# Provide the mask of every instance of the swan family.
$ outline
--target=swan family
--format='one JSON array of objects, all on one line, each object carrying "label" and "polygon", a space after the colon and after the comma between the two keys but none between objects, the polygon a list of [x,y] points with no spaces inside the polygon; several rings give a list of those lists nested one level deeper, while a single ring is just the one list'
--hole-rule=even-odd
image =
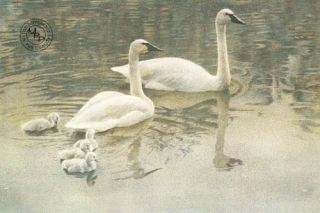
[{"label": "swan family", "polygon": [[[71,149],[62,150],[58,154],[59,159],[64,170],[69,173],[82,173],[92,171],[96,169],[96,155],[93,151],[99,147],[94,137],[96,132],[102,132],[117,127],[125,127],[134,125],[154,116],[155,107],[153,102],[146,96],[141,85],[143,84],[148,88],[159,90],[172,90],[188,92],[219,91],[228,89],[231,81],[227,48],[226,33],[226,25],[230,23],[245,24],[242,20],[235,15],[230,9],[223,9],[216,15],[215,25],[217,36],[217,43],[218,57],[217,74],[214,76],[210,74],[205,69],[193,62],[185,59],[172,57],[165,57],[139,61],[140,55],[151,51],[162,51],[161,49],[143,39],[138,39],[132,42],[129,48],[128,64],[123,66],[113,67],[111,69],[116,72],[120,73],[129,79],[130,83],[130,93],[129,95],[114,91],[107,91],[99,93],[87,101],[71,120],[65,124],[66,127],[79,131],[86,131],[86,137],[76,142]],[[58,113],[53,113],[44,118],[38,118],[22,125],[22,129],[26,131],[34,131],[38,132],[56,127],[59,117]]]}]

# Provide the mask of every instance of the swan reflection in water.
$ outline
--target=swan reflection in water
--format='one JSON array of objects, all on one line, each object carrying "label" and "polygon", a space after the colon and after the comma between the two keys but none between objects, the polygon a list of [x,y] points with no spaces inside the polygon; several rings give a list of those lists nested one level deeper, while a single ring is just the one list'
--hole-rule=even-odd
[{"label": "swan reflection in water", "polygon": [[214,166],[218,169],[220,170],[229,171],[233,168],[238,165],[243,165],[243,161],[239,159],[229,157],[229,156],[225,155],[224,150],[225,138],[225,134],[228,123],[229,114],[229,110],[230,94],[228,90],[226,91],[220,92],[218,96],[218,131],[216,139],[215,150],[215,155],[213,161]]},{"label": "swan reflection in water", "polygon": [[112,180],[120,180],[132,178],[137,179],[141,179],[163,168],[157,168],[146,171],[143,167],[140,160],[139,159],[139,154],[141,146],[141,137],[137,137],[137,138],[133,140],[132,144],[130,144],[128,148],[127,161],[127,169],[131,172],[122,171],[115,173],[115,175],[119,175],[119,174],[124,172],[126,176],[122,177],[115,178]]},{"label": "swan reflection in water", "polygon": [[[108,131],[98,135],[104,139],[99,139],[106,142],[105,143],[111,145],[108,147],[110,151],[110,146],[114,146],[116,150],[112,152],[114,157],[118,158],[116,153],[121,152],[126,152],[119,155],[125,156],[126,159],[121,159],[121,168],[115,168],[119,166],[112,166],[111,170],[112,180],[120,180],[132,178],[137,179],[141,179],[163,168],[158,168],[146,169],[144,164],[140,161],[140,152],[143,134],[153,121],[153,117],[142,122],[130,127],[119,128],[115,128]],[[125,149],[122,148],[125,143]],[[114,159],[115,162],[119,159]],[[104,147],[100,148],[103,149]],[[112,164],[112,162],[109,163]]]},{"label": "swan reflection in water", "polygon": [[[211,102],[209,108],[213,108],[217,107],[218,111],[218,124],[210,122],[204,126],[211,129],[217,126],[218,128],[216,138],[215,148],[215,152],[213,162],[214,166],[219,170],[229,171],[233,168],[238,165],[243,165],[243,161],[239,159],[228,157],[224,152],[225,139],[225,135],[226,129],[228,125],[229,111],[229,106],[230,98],[242,92],[243,86],[241,82],[237,81],[233,81],[230,88],[226,90],[219,92],[186,93],[182,92],[175,91],[169,92],[163,91],[145,90],[148,95],[154,102],[156,106],[161,106],[166,108],[175,110],[180,109],[184,109],[189,108],[194,111],[197,111],[197,106],[200,104],[210,100],[215,100],[217,106],[214,106]],[[204,120],[200,119],[202,123],[206,123]],[[183,116],[185,116],[190,113],[184,113]],[[201,109],[202,111],[204,107],[199,106]],[[196,134],[200,129],[194,132]],[[214,114],[211,113],[213,118]]]},{"label": "swan reflection in water", "polygon": [[83,173],[69,173],[65,171],[66,175],[73,176],[75,178],[81,178],[86,179],[86,182],[89,187],[90,185],[90,187],[95,185],[98,175],[96,171],[97,170],[94,170],[89,172]]}]

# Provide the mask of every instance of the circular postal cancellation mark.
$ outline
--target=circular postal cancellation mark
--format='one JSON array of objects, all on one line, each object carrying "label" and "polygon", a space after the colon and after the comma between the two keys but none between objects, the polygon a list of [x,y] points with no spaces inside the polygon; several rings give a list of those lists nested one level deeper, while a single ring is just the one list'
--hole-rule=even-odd
[{"label": "circular postal cancellation mark", "polygon": [[45,50],[51,43],[51,42],[53,38],[53,33],[51,28],[49,24],[45,21],[41,19],[31,19],[24,23],[20,31],[20,39],[23,46],[28,50],[36,52]]}]

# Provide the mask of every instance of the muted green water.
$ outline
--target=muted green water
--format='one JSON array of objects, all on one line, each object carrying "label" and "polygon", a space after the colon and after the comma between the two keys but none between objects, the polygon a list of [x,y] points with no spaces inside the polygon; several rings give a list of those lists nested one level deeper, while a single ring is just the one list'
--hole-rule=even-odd
[{"label": "muted green water", "polygon": [[[0,149],[1,170],[0,174],[0,212],[234,212],[320,212],[319,201],[320,103],[320,56],[319,21],[320,3],[316,1],[253,1],[249,0],[233,1],[146,1],[0,1],[0,96],[1,100]],[[121,75],[111,72],[110,67],[127,63],[128,46],[135,38],[143,38],[165,50],[161,53],[143,54],[142,59],[171,56],[189,59],[203,66],[213,75],[216,71],[217,57],[214,21],[217,12],[223,8],[231,8],[247,25],[227,25],[227,38],[232,81],[231,95],[225,92],[217,93],[187,93],[144,90],[156,105],[155,117],[131,128],[115,129],[96,136],[100,146],[97,151],[98,167],[94,173],[78,177],[66,175],[61,168],[57,159],[58,151],[69,147],[80,137],[63,126],[90,97],[101,91],[112,90],[128,93],[129,88]],[[32,18],[46,19],[53,31],[53,41],[46,50],[39,52],[30,52],[20,42],[20,29],[25,22]],[[45,116],[54,110],[61,115],[57,130],[36,136],[27,134],[20,129],[20,125],[32,118]]]}]

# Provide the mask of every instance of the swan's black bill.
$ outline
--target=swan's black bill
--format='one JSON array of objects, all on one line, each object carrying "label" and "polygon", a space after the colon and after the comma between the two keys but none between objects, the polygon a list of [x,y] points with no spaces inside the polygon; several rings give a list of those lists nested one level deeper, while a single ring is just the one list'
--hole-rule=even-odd
[{"label": "swan's black bill", "polygon": [[148,51],[163,51],[163,50],[157,47],[152,45],[149,43],[143,43],[148,49]]},{"label": "swan's black bill", "polygon": [[247,24],[235,15],[233,14],[226,14],[231,18],[231,22],[235,23],[240,24],[246,25]]}]

